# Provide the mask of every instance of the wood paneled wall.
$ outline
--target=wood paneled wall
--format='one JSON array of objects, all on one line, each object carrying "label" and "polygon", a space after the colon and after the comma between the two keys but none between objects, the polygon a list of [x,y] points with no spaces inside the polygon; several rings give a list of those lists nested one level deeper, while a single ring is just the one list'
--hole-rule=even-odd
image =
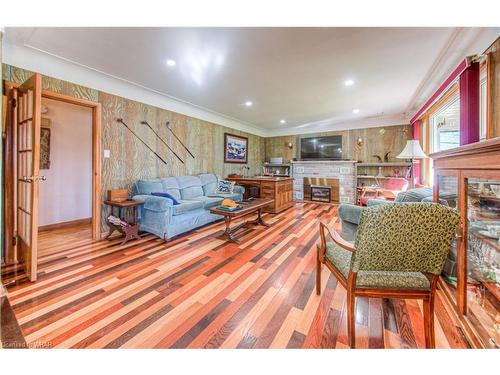
[{"label": "wood paneled wall", "polygon": [[[102,103],[102,148],[110,150],[111,157],[102,160],[102,185],[103,199],[108,189],[123,188],[131,189],[134,182],[141,179],[213,172],[225,177],[230,173],[245,173],[241,164],[223,163],[224,133],[226,132],[247,137],[249,141],[248,174],[254,174],[261,169],[264,158],[264,139],[258,136],[134,101],[82,86],[49,77],[43,76],[43,89]],[[34,73],[13,66],[3,65],[2,79],[22,83]],[[166,166],[139,141],[121,124],[116,121],[118,117],[122,118],[146,143],[167,161]],[[154,134],[148,127],[139,124],[145,119],[186,163],[181,163]],[[195,156],[194,160],[166,128],[165,121],[170,121],[171,127],[175,133]],[[102,218],[103,230],[106,229],[105,219],[107,212],[103,206]]]},{"label": "wood paneled wall", "polygon": [[[108,189],[125,188],[131,189],[134,182],[141,179],[213,172],[225,177],[230,173],[239,173],[251,175],[260,172],[263,162],[274,156],[282,156],[286,162],[297,156],[300,136],[289,136],[265,138],[243,132],[103,92],[43,75],[43,89],[75,97],[102,103],[102,148],[110,150],[111,158],[102,160],[102,187],[103,197]],[[371,155],[376,154],[383,157],[386,151],[391,151],[391,160],[400,152],[411,135],[409,125],[351,130],[311,134],[306,136],[342,134],[343,138],[343,153],[346,158],[365,161],[377,161]],[[249,145],[248,172],[244,172],[242,164],[223,163],[224,136],[226,132],[248,137]],[[16,82],[23,82],[34,73],[8,65],[3,65],[2,78]],[[159,160],[122,125],[115,120],[120,117],[149,145],[167,161],[167,166]],[[186,163],[180,163],[177,159],[154,134],[148,127],[139,124],[145,119]],[[196,157],[192,158],[166,128],[167,120],[175,133]],[[102,219],[104,231],[107,213],[103,206]],[[363,141],[362,145],[358,147],[357,140],[360,136]],[[293,142],[293,149],[288,148],[288,142]]]},{"label": "wood paneled wall", "polygon": [[[411,129],[411,125],[399,125],[393,126],[327,132],[295,136],[284,136],[265,138],[265,161],[269,161],[270,157],[283,157],[284,162],[288,162],[293,158],[299,158],[300,138],[307,137],[333,135],[342,135],[343,139],[343,155],[345,159],[356,160],[366,162],[376,162],[377,158],[372,155],[379,155],[382,159],[386,152],[390,151],[389,160],[395,161],[396,155],[400,153],[406,144],[407,140],[412,138]],[[291,141],[293,148],[291,149],[287,146]],[[360,146],[357,141],[360,137],[362,141]]]},{"label": "wood paneled wall", "polygon": [[487,51],[489,59],[489,78],[492,82],[488,82],[489,92],[489,101],[488,103],[489,111],[488,115],[489,119],[489,126],[487,138],[491,138],[500,137],[500,38],[498,38]]}]

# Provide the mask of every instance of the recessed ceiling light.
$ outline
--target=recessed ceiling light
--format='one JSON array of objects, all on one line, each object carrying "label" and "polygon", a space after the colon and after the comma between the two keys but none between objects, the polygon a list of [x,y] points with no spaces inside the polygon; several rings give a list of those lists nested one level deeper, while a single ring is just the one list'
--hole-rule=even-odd
[{"label": "recessed ceiling light", "polygon": [[344,82],[345,86],[352,86],[354,84],[354,80],[350,79],[349,79]]},{"label": "recessed ceiling light", "polygon": [[355,114],[357,114],[361,111],[358,109],[353,109],[353,111],[351,111]]},{"label": "recessed ceiling light", "polygon": [[281,124],[285,124],[286,122],[286,120],[282,119],[280,121]]},{"label": "recessed ceiling light", "polygon": [[247,101],[243,104],[245,104],[245,106],[250,107],[254,104],[253,103],[252,101]]},{"label": "recessed ceiling light", "polygon": [[171,67],[177,66],[176,65],[176,64],[175,60],[171,59],[167,59],[166,64]]}]

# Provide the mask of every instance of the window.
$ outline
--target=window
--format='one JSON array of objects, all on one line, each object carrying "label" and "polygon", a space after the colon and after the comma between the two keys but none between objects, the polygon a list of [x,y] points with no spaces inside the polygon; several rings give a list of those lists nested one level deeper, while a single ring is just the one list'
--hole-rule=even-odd
[{"label": "window", "polygon": [[[432,153],[459,147],[460,143],[460,98],[459,96],[458,83],[452,88],[436,104],[432,109],[428,118],[429,134],[429,142],[428,147],[430,153]],[[432,160],[428,159],[428,163],[429,173],[430,185],[433,185],[433,169]]]},{"label": "window", "polygon": [[460,140],[460,103],[458,95],[455,95],[440,108],[430,116],[431,132],[432,141],[431,144],[432,152],[436,152],[458,147]]}]

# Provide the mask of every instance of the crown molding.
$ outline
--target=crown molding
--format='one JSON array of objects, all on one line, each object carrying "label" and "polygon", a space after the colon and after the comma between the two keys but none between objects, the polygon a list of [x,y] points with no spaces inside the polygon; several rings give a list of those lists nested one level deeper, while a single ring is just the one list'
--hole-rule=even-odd
[{"label": "crown molding", "polygon": [[105,73],[84,65],[27,45],[19,45],[3,42],[3,62],[9,65],[40,73],[52,77],[136,101],[213,123],[259,136],[266,136],[265,130],[196,105],[189,103],[115,76]]},{"label": "crown molding", "polygon": [[415,114],[433,94],[446,79],[454,71],[461,61],[468,56],[483,53],[486,48],[500,35],[500,28],[495,28],[461,27],[455,29],[443,47],[408,103],[405,110],[405,114],[411,119]]},{"label": "crown molding", "polygon": [[385,127],[401,125],[408,125],[409,123],[408,119],[402,115],[390,115],[374,117],[367,117],[354,120],[352,119],[346,120],[332,119],[324,120],[308,124],[292,127],[272,130],[268,130],[267,137],[298,135],[329,132],[332,131],[356,130],[377,127]]}]

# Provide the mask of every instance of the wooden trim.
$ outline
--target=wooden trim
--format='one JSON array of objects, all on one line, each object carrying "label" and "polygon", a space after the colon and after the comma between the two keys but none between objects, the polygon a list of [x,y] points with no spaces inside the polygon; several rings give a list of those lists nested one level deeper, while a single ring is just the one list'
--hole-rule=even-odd
[{"label": "wooden trim", "polygon": [[17,222],[16,218],[17,202],[16,196],[17,188],[17,139],[17,133],[15,124],[17,123],[17,110],[12,107],[12,102],[17,99],[17,92],[11,87],[5,86],[5,94],[7,97],[6,114],[5,135],[3,152],[4,164],[4,176],[5,180],[4,187],[4,257],[4,261],[6,265],[18,263],[18,259],[17,248],[14,244],[14,237],[17,231]]},{"label": "wooden trim", "polygon": [[[500,137],[496,137],[491,139],[490,139],[465,145],[455,148],[434,153],[429,155],[433,160],[437,160],[445,158],[460,156],[465,156],[473,154],[476,155],[487,153],[489,152],[500,151]],[[491,167],[488,168],[491,169]]]},{"label": "wooden trim", "polygon": [[102,108],[100,103],[93,107],[92,157],[93,169],[92,185],[93,183],[92,222],[92,237],[95,241],[101,239],[101,219],[102,197],[102,187],[101,183],[102,179],[102,167],[101,163],[102,161],[101,157],[102,153],[101,149],[102,147]]},{"label": "wooden trim", "polygon": [[337,233],[335,229],[328,224],[322,221],[320,221],[320,233],[322,246],[326,247],[326,241],[325,230],[324,232],[325,228],[332,239],[336,244],[344,249],[349,251],[352,252],[354,251],[354,246],[352,243],[345,240]]},{"label": "wooden trim", "polygon": [[430,118],[430,116],[434,114],[436,112],[451,98],[456,95],[459,95],[459,85],[458,81],[450,87],[448,91],[446,91],[430,108],[429,106],[428,110],[419,118],[422,119],[425,117]]},{"label": "wooden trim", "polygon": [[492,138],[491,120],[492,116],[493,107],[492,98],[491,94],[493,89],[492,80],[494,79],[493,74],[494,74],[493,70],[493,66],[491,62],[492,51],[487,54],[486,64],[486,68],[487,72],[486,77],[486,107],[487,105],[486,112],[486,131],[485,138],[488,139]]},{"label": "wooden trim", "polygon": [[85,99],[81,98],[74,97],[59,93],[47,90],[42,90],[42,97],[63,102],[70,104],[78,105],[83,106],[90,108],[95,108],[99,103]]},{"label": "wooden trim", "polygon": [[69,221],[58,223],[41,226],[38,227],[39,232],[41,231],[45,231],[64,228],[79,225],[87,224],[91,224],[92,222],[92,217],[81,219],[80,219]]},{"label": "wooden trim", "polygon": [[[101,158],[102,152],[102,112],[101,103],[90,101],[86,99],[78,98],[46,90],[42,90],[42,98],[56,100],[71,104],[83,106],[88,108],[92,108],[92,166],[93,164],[92,179],[93,196],[92,199],[92,214],[93,218],[92,229],[92,239],[97,240],[102,238],[101,227],[101,219],[102,195],[101,197],[102,188],[101,184],[102,180],[102,162]],[[19,88],[22,84],[11,81],[3,80],[5,91]],[[5,225],[5,237],[13,238],[15,231],[15,225]],[[16,257],[11,256],[9,261],[13,262],[17,261]],[[12,166],[12,173],[17,172],[14,163]],[[11,180],[6,179],[5,186],[8,185],[7,181],[16,181],[16,177]],[[14,151],[18,147],[14,144]],[[16,186],[14,186],[14,196],[15,194]],[[11,162],[15,163],[15,159]]]},{"label": "wooden trim", "polygon": [[100,103],[87,100],[88,99],[77,98],[62,94],[46,90],[42,91],[42,97],[67,103],[86,107],[92,109],[92,237],[94,240],[98,240],[102,238],[101,229],[101,217],[102,197],[101,193],[102,189],[101,185],[102,175],[101,162],[102,122],[102,108]]}]

